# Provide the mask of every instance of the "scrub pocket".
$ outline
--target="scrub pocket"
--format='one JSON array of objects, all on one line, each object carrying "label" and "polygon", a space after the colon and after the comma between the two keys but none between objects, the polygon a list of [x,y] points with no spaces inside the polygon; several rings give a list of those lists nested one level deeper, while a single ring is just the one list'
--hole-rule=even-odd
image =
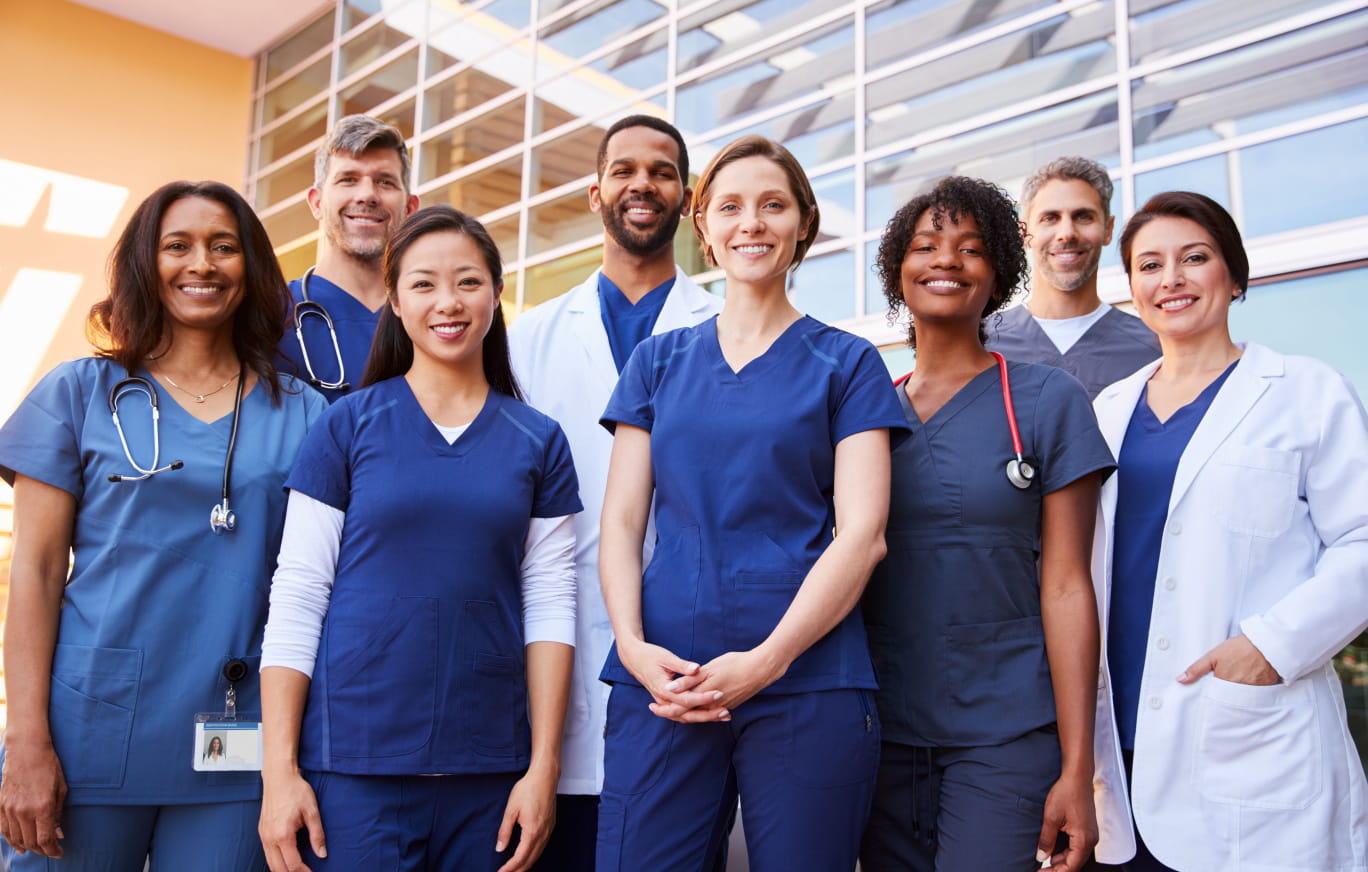
[{"label": "scrub pocket", "polygon": [[998,725],[995,731],[1010,734],[1008,727],[1020,727],[1019,734],[1055,721],[1056,716],[1041,617],[1031,616],[1005,621],[957,625],[946,628],[943,648],[945,685],[951,701],[957,706],[991,719]]},{"label": "scrub pocket", "polygon": [[1233,683],[1208,675],[1200,680],[1198,743],[1194,770],[1202,796],[1212,802],[1272,809],[1298,810],[1308,807],[1322,791],[1324,758],[1321,746],[1321,734],[1312,686],[1304,680],[1288,685],[1254,686]]},{"label": "scrub pocket", "polygon": [[332,755],[343,757],[384,757],[408,755],[426,746],[431,736],[436,705],[436,662],[439,656],[437,600],[430,597],[395,597],[383,612],[363,617],[351,613],[329,621],[327,632],[326,696],[330,722],[347,726],[330,732]]},{"label": "scrub pocket", "polygon": [[694,646],[694,616],[698,607],[700,567],[700,536],[698,527],[682,527],[672,537],[658,541],[649,565],[643,574],[642,593],[642,614],[643,630],[646,640],[684,657],[690,656]]},{"label": "scrub pocket", "polygon": [[731,635],[727,642],[727,650],[746,650],[754,647],[765,640],[784,616],[806,576],[806,571],[796,565],[794,560],[764,532],[755,530],[733,532],[725,541],[728,557],[735,568],[732,573],[735,603],[728,611],[731,622]]},{"label": "scrub pocket", "polygon": [[1294,452],[1247,446],[1238,446],[1224,453],[1214,473],[1221,492],[1238,495],[1219,504],[1217,511],[1225,527],[1232,532],[1263,538],[1274,538],[1285,532],[1292,520],[1299,493],[1300,455]]},{"label": "scrub pocket", "polygon": [[53,657],[49,720],[53,740],[68,786],[74,788],[119,788],[123,784],[140,681],[142,654],[140,650],[102,648],[57,644]]},{"label": "scrub pocket", "polygon": [[526,706],[526,670],[524,657],[514,655],[522,651],[522,634],[500,619],[498,607],[493,602],[465,601],[459,641],[463,661],[469,665],[469,672],[459,677],[461,706],[466,736],[472,748],[482,755],[511,758],[530,747],[530,734]]}]

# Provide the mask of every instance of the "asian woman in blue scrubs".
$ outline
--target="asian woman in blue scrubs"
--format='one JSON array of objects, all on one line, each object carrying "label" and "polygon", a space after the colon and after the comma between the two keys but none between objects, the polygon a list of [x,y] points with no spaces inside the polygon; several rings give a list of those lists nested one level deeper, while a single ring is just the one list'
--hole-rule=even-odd
[{"label": "asian woman in blue scrubs", "polygon": [[272,870],[323,869],[526,871],[541,852],[552,824],[575,626],[572,515],[582,509],[568,444],[557,423],[522,403],[512,374],[500,299],[502,271],[498,249],[482,224],[448,206],[419,210],[404,222],[385,253],[384,272],[389,297],[361,389],[335,402],[310,434],[288,479],[290,502],[263,652],[265,740],[261,834]]},{"label": "asian woman in blue scrubs", "polygon": [[[739,790],[751,870],[853,870],[877,767],[879,727],[872,696],[875,681],[856,601],[881,554],[889,484],[889,431],[905,426],[883,364],[871,344],[798,313],[785,295],[787,279],[817,235],[819,215],[810,184],[791,153],[761,136],[746,136],[726,146],[703,171],[695,199],[694,225],[707,257],[726,273],[726,304],[721,314],[701,324],[648,338],[631,356],[603,418],[615,435],[603,516],[600,564],[604,595],[617,640],[602,675],[611,684],[597,858],[599,872],[691,872],[710,868]],[[644,573],[640,555],[653,499],[657,545]]]},{"label": "asian woman in blue scrubs", "polygon": [[[243,871],[266,868],[253,826],[259,810],[260,782],[257,772],[195,772],[203,748],[195,733],[197,713],[223,712],[229,687],[224,667],[235,659],[243,675],[233,686],[239,712],[259,711],[256,665],[285,507],[282,485],[307,428],[326,406],[322,398],[275,370],[273,361],[288,307],[283,280],[265,230],[241,195],[216,182],[174,182],[153,193],[135,211],[112,254],[110,295],[92,309],[87,328],[100,350],[97,356],[62,364],[42,380],[0,431],[0,474],[14,484],[15,537],[5,641],[8,722],[0,797],[5,868],[141,872],[150,855],[151,870]],[[209,515],[222,498],[229,461],[228,489],[236,527],[217,536]]]},{"label": "asian woman in blue scrubs", "polygon": [[909,340],[916,350],[916,370],[900,384],[899,398],[911,436],[893,452],[892,496],[887,534],[889,554],[874,574],[862,604],[880,684],[878,702],[884,730],[877,794],[860,858],[865,872],[1026,872],[1050,857],[1054,869],[1080,870],[1097,838],[1092,801],[1093,704],[1097,685],[1098,625],[1089,571],[1089,553],[1100,479],[1114,467],[1081,385],[1068,373],[1051,367],[1003,362],[983,348],[983,322],[1006,303],[1027,272],[1014,204],[1000,188],[976,179],[951,176],[900,209],[886,228],[877,260],[890,309],[911,313]]}]

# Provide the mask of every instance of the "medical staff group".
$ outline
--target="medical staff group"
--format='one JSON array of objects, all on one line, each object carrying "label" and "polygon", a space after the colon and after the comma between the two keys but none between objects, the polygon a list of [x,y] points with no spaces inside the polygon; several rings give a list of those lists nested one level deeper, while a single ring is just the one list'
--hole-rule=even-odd
[{"label": "medical staff group", "polygon": [[[823,219],[804,169],[782,145],[753,134],[726,145],[694,179],[679,130],[654,116],[624,117],[603,134],[587,204],[604,221],[603,264],[583,283],[504,326],[501,252],[480,222],[448,206],[418,208],[402,133],[370,116],[347,116],[319,147],[308,203],[320,225],[317,265],[287,285],[263,227],[241,195],[218,182],[170,182],[139,204],[111,255],[109,292],[87,319],[95,356],[57,366],[0,428],[0,474],[14,486],[14,547],[4,645],[9,706],[0,777],[0,865],[13,870],[410,870],[722,872],[739,818],[751,869],[873,872],[1062,869],[1368,872],[1368,792],[1330,658],[1368,626],[1368,419],[1346,379],[1322,363],[1231,340],[1227,311],[1249,291],[1249,264],[1237,226],[1221,204],[1187,191],[1157,194],[1116,232],[1109,174],[1093,161],[1063,156],[1028,178],[1019,204],[984,180],[951,176],[918,193],[889,220],[876,261],[890,313],[906,322],[917,368],[893,381],[870,343],[797,312],[786,292]],[[1097,262],[1116,234],[1138,319],[1100,302]],[[675,231],[686,218],[726,292],[706,294],[674,262]]]}]

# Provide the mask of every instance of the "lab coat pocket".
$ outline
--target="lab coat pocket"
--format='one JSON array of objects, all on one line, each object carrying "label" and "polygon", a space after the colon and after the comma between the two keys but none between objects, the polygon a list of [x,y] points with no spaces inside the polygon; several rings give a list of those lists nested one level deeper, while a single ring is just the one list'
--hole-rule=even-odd
[{"label": "lab coat pocket", "polygon": [[[1054,722],[1056,717],[1041,618],[1036,615],[1011,620],[949,626],[944,633],[945,682],[951,702],[961,710],[1008,721],[1023,732]],[[1003,723],[1000,728],[1005,730],[1009,724]]]},{"label": "lab coat pocket", "polygon": [[119,788],[123,784],[135,710],[140,686],[142,652],[138,650],[103,648],[57,644],[53,656],[49,719],[53,741],[69,788]]},{"label": "lab coat pocket", "polygon": [[1194,771],[1201,793],[1208,801],[1262,808],[1305,809],[1322,790],[1319,717],[1310,685],[1300,681],[1290,685],[1252,686],[1233,683],[1208,675],[1200,680],[1199,712],[1200,716]]},{"label": "lab coat pocket", "polygon": [[657,544],[650,563],[643,576],[642,607],[643,630],[647,641],[686,658],[692,656],[694,641],[694,623],[691,617],[697,609],[700,569],[700,536],[698,527],[682,527],[670,539],[661,539]]},{"label": "lab coat pocket", "polygon": [[1291,522],[1299,492],[1300,458],[1299,453],[1251,446],[1237,446],[1224,452],[1215,472],[1223,499],[1216,502],[1216,511],[1226,528],[1232,532],[1264,538],[1274,538],[1285,532]]},{"label": "lab coat pocket", "polygon": [[333,755],[341,757],[390,757],[407,755],[425,747],[431,739],[436,703],[436,660],[439,655],[436,600],[430,597],[396,597],[370,615],[357,610],[329,621],[326,631],[327,648],[326,695],[331,723],[348,725],[346,729],[333,729],[331,737]]}]

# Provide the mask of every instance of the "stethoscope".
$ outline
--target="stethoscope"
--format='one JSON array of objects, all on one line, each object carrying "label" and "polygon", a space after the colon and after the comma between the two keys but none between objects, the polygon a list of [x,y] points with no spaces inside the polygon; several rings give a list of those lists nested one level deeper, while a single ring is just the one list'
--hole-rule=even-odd
[{"label": "stethoscope", "polygon": [[[113,483],[143,481],[163,472],[183,468],[183,461],[177,460],[165,466],[159,466],[159,423],[160,417],[157,391],[149,379],[138,376],[130,376],[111,386],[108,403],[114,425],[127,459],[138,475],[132,476],[110,474],[107,479]],[[118,401],[130,391],[147,395],[151,409],[154,452],[151,467],[143,467],[133,457],[119,418]],[[210,528],[216,535],[234,531],[236,527],[236,516],[229,503],[229,494],[233,457],[240,419],[240,411],[246,377],[245,366],[240,371],[235,394],[230,437],[225,459],[220,502],[211,509]]]},{"label": "stethoscope", "polygon": [[[309,281],[316,268],[312,266],[306,270],[301,280],[300,287],[302,299],[293,307],[293,318],[296,334],[303,358],[304,366],[308,374],[308,383],[316,388],[331,390],[345,390],[350,386],[346,380],[345,367],[333,320],[325,307],[320,303],[309,299],[308,287]],[[310,315],[321,318],[326,325],[333,346],[339,374],[337,382],[328,382],[317,377],[312,366],[303,333],[304,318]]]},{"label": "stethoscope", "polygon": [[[1009,482],[1018,489],[1023,490],[1029,488],[1036,475],[1036,470],[1032,464],[1023,458],[1023,449],[1016,418],[1010,388],[1007,364],[1005,358],[999,352],[989,352],[998,362],[1004,407],[1012,440],[1015,457],[1006,462],[1006,475]],[[895,380],[895,386],[901,387],[913,373],[908,373]]]}]

